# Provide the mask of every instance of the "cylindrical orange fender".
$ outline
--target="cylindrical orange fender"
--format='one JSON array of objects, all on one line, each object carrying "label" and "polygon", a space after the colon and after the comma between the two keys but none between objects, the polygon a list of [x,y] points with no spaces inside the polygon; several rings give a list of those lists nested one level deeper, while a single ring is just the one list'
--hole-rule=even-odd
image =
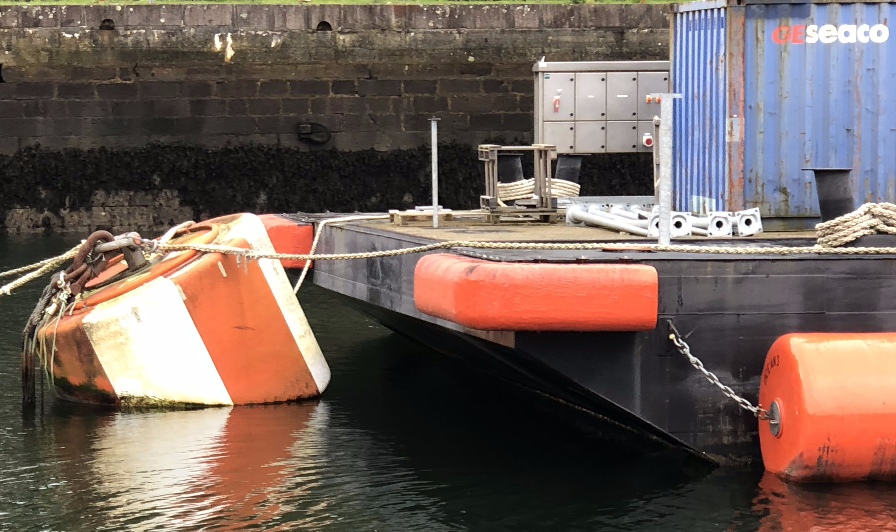
[{"label": "cylindrical orange fender", "polygon": [[417,309],[428,315],[448,320],[472,328],[486,330],[571,331],[629,331],[652,330],[656,324],[658,308],[658,276],[653,266],[634,264],[583,264],[507,263],[486,261],[450,254],[425,255],[417,263],[414,275],[414,299]]},{"label": "cylindrical orange fender", "polygon": [[759,432],[763,462],[767,470],[789,480],[800,481],[843,481],[896,478],[896,333],[795,333],[778,338],[768,352],[760,381],[759,404],[769,412],[769,419],[760,419]]}]

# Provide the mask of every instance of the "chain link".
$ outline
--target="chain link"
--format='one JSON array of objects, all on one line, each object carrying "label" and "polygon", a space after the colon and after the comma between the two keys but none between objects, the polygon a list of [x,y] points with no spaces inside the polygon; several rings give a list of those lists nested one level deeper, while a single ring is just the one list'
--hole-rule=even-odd
[{"label": "chain link", "polygon": [[699,359],[691,354],[690,347],[682,338],[680,334],[671,321],[672,320],[666,320],[671,332],[669,337],[680,353],[686,356],[692,366],[702,373],[710,383],[718,387],[723,394],[736,402],[742,408],[750,412],[757,417],[761,419],[767,419],[768,412],[759,406],[755,406],[746,399],[738,395],[733,389],[728,386],[724,385],[714,373],[707,370]]}]

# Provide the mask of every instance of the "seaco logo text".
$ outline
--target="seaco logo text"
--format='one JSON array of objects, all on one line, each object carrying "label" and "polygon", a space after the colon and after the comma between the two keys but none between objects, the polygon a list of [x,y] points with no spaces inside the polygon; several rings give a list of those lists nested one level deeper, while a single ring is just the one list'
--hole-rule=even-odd
[{"label": "seaco logo text", "polygon": [[870,25],[866,24],[845,24],[838,26],[829,24],[821,25],[798,25],[784,25],[773,28],[771,34],[772,41],[779,44],[790,43],[794,44],[835,43],[883,43],[887,41],[889,36],[889,28],[883,24]]}]

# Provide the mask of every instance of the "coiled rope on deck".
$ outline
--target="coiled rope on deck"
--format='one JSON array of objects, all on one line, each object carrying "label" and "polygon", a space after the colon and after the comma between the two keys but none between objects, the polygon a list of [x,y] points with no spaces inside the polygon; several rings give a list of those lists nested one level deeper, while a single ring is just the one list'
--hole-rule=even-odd
[{"label": "coiled rope on deck", "polygon": [[863,236],[878,234],[885,234],[896,235],[896,205],[889,203],[866,203],[856,210],[850,213],[829,221],[816,225],[817,242],[819,246],[830,247],[836,247],[848,244]]},{"label": "coiled rope on deck", "polygon": [[[499,201],[507,201],[533,198],[535,193],[535,182],[534,178],[508,183],[503,183],[499,182],[497,186],[498,194]],[[577,197],[580,192],[580,185],[567,180],[553,178],[550,179],[551,197]]]}]

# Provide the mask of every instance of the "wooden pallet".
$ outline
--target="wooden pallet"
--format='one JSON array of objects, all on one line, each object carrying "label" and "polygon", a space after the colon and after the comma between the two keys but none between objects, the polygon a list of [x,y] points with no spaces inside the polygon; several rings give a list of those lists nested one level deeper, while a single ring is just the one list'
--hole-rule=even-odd
[{"label": "wooden pallet", "polygon": [[[405,225],[409,222],[420,222],[431,221],[433,217],[433,211],[421,211],[411,210],[407,211],[389,210],[390,220],[392,224],[401,226]],[[453,219],[453,212],[449,209],[439,209],[438,221],[449,221]]]}]

